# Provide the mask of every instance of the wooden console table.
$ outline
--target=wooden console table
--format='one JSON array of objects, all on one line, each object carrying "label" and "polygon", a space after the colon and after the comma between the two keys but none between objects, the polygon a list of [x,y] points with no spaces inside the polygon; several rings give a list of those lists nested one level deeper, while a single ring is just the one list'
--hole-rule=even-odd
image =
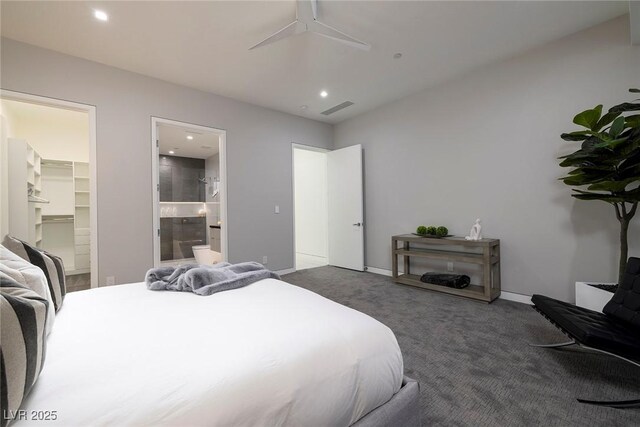
[{"label": "wooden console table", "polygon": [[[394,281],[399,284],[415,286],[421,288],[484,301],[489,303],[500,296],[500,239],[482,239],[478,241],[468,241],[460,237],[435,238],[423,237],[411,234],[392,236],[392,273]],[[411,274],[410,267],[410,257],[418,257],[426,259],[475,264],[480,268],[482,275],[481,285],[470,284],[467,288],[460,289],[421,282],[420,275]],[[398,274],[398,256],[403,256],[404,274]],[[453,246],[460,250],[452,250]]]}]

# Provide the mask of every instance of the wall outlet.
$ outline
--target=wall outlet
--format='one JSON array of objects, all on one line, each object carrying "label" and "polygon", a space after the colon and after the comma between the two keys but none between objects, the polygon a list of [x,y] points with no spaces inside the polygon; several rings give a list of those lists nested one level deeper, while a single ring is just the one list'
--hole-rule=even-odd
[{"label": "wall outlet", "polygon": [[265,265],[267,265],[268,261],[268,257],[267,256],[263,256],[262,260],[262,264]]},{"label": "wall outlet", "polygon": [[454,263],[452,262],[447,262],[447,271],[449,272],[453,272],[454,270]]},{"label": "wall outlet", "polygon": [[280,209],[279,205],[275,205],[275,210],[274,208],[275,214],[279,214],[280,213]]},{"label": "wall outlet", "polygon": [[107,276],[106,279],[106,285],[109,286],[115,285],[115,276]]}]

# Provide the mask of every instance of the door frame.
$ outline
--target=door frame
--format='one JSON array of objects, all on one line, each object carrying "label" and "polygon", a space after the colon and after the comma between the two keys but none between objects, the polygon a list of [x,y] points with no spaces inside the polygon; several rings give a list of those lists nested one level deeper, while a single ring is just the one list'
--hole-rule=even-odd
[{"label": "door frame", "polygon": [[228,232],[227,209],[227,167],[226,144],[226,130],[153,116],[151,116],[151,139],[152,185],[153,202],[152,212],[153,218],[152,222],[153,226],[152,230],[154,267],[158,267],[161,265],[160,256],[160,220],[159,197],[159,147],[157,141],[157,125],[164,124],[183,127],[204,132],[212,132],[219,135],[219,159],[220,163],[219,167],[220,179],[220,220],[224,226],[221,229],[221,240],[222,260],[228,262]]},{"label": "door frame", "polygon": [[[296,243],[296,222],[295,209],[296,205],[295,194],[295,163],[294,150],[297,149],[325,153],[332,151],[332,150],[298,143],[292,142],[291,145],[291,169],[292,173],[291,178],[292,201],[293,235],[293,252],[292,256],[293,264],[292,270],[297,272],[296,259],[297,250]],[[328,243],[328,226],[327,229],[327,235],[325,236]]]},{"label": "door frame", "polygon": [[89,122],[89,162],[90,184],[90,262],[91,288],[95,288],[99,287],[98,243],[99,239],[98,230],[98,215],[97,202],[98,198],[97,183],[97,142],[96,123],[97,117],[96,106],[92,105],[25,93],[2,89],[0,92],[0,98],[4,99],[17,101],[76,111],[85,112],[88,114]]}]

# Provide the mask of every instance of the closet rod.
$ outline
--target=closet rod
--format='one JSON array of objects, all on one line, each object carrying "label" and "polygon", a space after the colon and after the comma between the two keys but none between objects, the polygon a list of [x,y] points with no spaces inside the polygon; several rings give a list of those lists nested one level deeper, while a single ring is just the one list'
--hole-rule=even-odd
[{"label": "closet rod", "polygon": [[49,204],[50,202],[49,200],[36,196],[32,195],[28,195],[28,202],[36,203]]}]

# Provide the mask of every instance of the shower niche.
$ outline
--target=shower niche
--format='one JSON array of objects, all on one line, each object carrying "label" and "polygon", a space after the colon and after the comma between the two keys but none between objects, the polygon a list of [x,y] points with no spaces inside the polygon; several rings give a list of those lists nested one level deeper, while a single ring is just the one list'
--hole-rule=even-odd
[{"label": "shower niche", "polygon": [[160,263],[164,265],[190,263],[208,264],[222,261],[220,232],[222,227],[220,215],[220,181],[219,136],[215,134],[205,134],[176,126],[160,124],[157,129],[158,135],[158,180]]}]

